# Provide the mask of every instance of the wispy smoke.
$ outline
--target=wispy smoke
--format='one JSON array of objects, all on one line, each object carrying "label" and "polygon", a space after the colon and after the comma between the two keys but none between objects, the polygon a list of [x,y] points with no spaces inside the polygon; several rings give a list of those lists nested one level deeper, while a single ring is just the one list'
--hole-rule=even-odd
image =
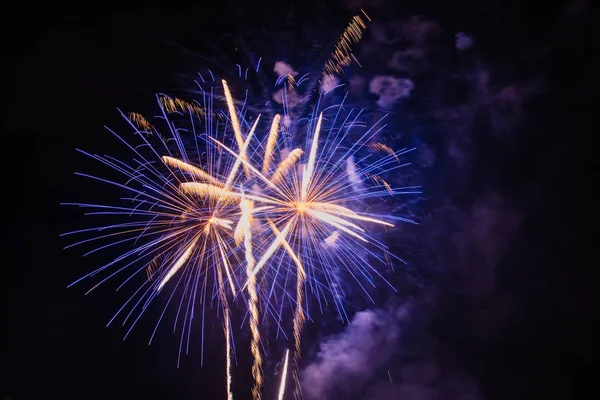
[{"label": "wispy smoke", "polygon": [[457,50],[461,51],[465,51],[470,49],[473,45],[474,42],[472,36],[464,32],[460,32],[455,35],[455,43]]},{"label": "wispy smoke", "polygon": [[439,341],[428,333],[431,315],[437,301],[438,291],[433,289],[401,305],[390,306],[385,309],[368,310],[357,313],[350,324],[343,333],[331,337],[322,342],[315,361],[302,371],[302,384],[304,396],[308,400],[324,399],[365,400],[421,400],[446,399],[479,400],[483,399],[476,381],[453,360],[451,352],[444,348]]},{"label": "wispy smoke", "polygon": [[414,84],[410,79],[400,78],[396,78],[392,76],[376,76],[371,81],[369,85],[369,90],[370,92],[379,96],[377,103],[382,109],[390,109],[398,100],[409,97],[411,92],[414,88]]},{"label": "wispy smoke", "polygon": [[338,335],[330,338],[321,343],[316,361],[311,364],[302,371],[302,382],[303,392],[307,400],[318,399],[347,398],[354,398],[353,393],[360,389],[373,378],[372,374],[387,363],[393,355],[398,340],[401,335],[401,324],[409,318],[411,306],[407,304],[401,307],[387,310],[368,310],[357,313],[345,331]]},{"label": "wispy smoke", "polygon": [[298,72],[294,70],[292,66],[289,64],[283,61],[277,61],[274,66],[273,71],[276,72],[279,77],[290,75],[294,77],[298,75]]}]

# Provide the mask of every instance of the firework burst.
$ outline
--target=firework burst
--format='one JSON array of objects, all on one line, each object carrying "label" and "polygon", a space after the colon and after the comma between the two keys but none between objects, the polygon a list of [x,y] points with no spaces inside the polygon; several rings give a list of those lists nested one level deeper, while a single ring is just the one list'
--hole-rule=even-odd
[{"label": "firework burst", "polygon": [[[228,399],[233,399],[231,371],[233,360],[232,300],[241,298],[246,306],[251,334],[252,373],[254,380],[253,397],[260,400],[263,383],[261,340],[261,321],[270,316],[286,339],[286,304],[292,308],[293,363],[296,397],[300,396],[298,373],[303,325],[310,317],[311,297],[322,311],[331,299],[342,320],[348,320],[344,305],[346,276],[350,276],[369,297],[368,285],[375,287],[378,280],[389,285],[380,270],[396,258],[376,236],[381,230],[392,228],[399,221],[414,222],[376,210],[382,197],[418,193],[417,187],[393,187],[384,178],[405,165],[401,160],[411,149],[394,150],[377,141],[385,127],[385,116],[370,125],[363,122],[363,112],[347,106],[345,97],[340,101],[329,101],[324,91],[313,97],[313,84],[305,91],[302,85],[309,79],[288,74],[277,81],[282,85],[282,112],[269,119],[250,112],[246,102],[237,103],[227,82],[223,80],[204,93],[202,104],[161,95],[157,98],[161,114],[158,118],[168,127],[169,137],[164,137],[150,121],[136,113],[122,114],[140,143],[135,146],[113,132],[134,154],[133,163],[126,163],[111,157],[82,152],[125,177],[125,184],[85,174],[80,175],[97,180],[129,193],[123,206],[74,203],[67,204],[93,209],[88,215],[121,215],[128,222],[64,233],[97,235],[68,246],[103,242],[85,255],[119,245],[131,246],[123,254],[73,283],[92,277],[102,277],[90,290],[114,277],[125,276],[118,289],[129,283],[139,286],[108,323],[122,315],[129,326],[126,337],[154,298],[163,292],[167,301],[151,336],[150,343],[170,303],[178,305],[173,328],[182,327],[178,354],[188,353],[195,310],[201,309],[203,327],[206,307],[214,298],[218,301],[226,344],[226,390]],[[350,44],[359,40],[365,26],[361,17],[355,17],[344,33],[321,77],[324,81],[340,71],[351,59]],[[286,349],[284,373],[280,386],[279,399],[284,397],[289,353]],[[299,97],[303,90],[306,96],[291,107],[287,97]],[[308,115],[297,114],[297,109],[311,109]],[[370,149],[384,154],[379,157]]]},{"label": "firework burst", "polygon": [[[124,324],[131,321],[126,337],[153,299],[162,291],[169,291],[168,300],[150,339],[151,342],[169,304],[180,294],[174,325],[174,329],[180,324],[182,328],[179,351],[188,353],[194,309],[201,305],[202,310],[215,296],[219,300],[224,320],[223,327],[226,341],[227,395],[231,400],[232,331],[229,299],[237,294],[239,283],[243,281],[238,272],[243,262],[236,250],[235,225],[243,213],[238,199],[226,196],[197,196],[179,189],[185,183],[207,182],[224,192],[236,186],[240,164],[222,156],[218,145],[211,140],[205,140],[200,144],[201,139],[194,135],[195,151],[193,156],[189,154],[181,136],[167,116],[178,111],[168,107],[169,101],[160,96],[158,103],[172,136],[165,140],[150,123],[138,115],[124,116],[142,143],[134,147],[115,134],[136,155],[134,167],[111,157],[83,153],[117,171],[127,179],[124,184],[85,174],[81,175],[107,183],[132,194],[124,199],[130,205],[119,207],[95,204],[65,203],[81,207],[99,209],[86,214],[91,215],[119,214],[135,221],[70,232],[62,236],[98,232],[103,234],[72,244],[68,247],[108,240],[110,241],[90,251],[85,255],[120,244],[133,244],[133,248],[102,267],[81,278],[74,283],[103,273],[107,275],[89,290],[91,291],[111,278],[129,273],[118,289],[130,282],[138,281],[142,265],[147,275],[140,286],[109,322],[110,325],[119,315],[125,315]],[[225,125],[219,127],[216,119],[203,126],[211,130],[203,136],[218,137],[228,129]],[[174,103],[186,109],[189,117],[197,117],[201,106],[187,107],[181,102]],[[120,263],[125,265],[110,273],[106,271]],[[196,131],[195,118],[191,118],[191,131]],[[149,137],[157,138],[158,143],[151,144]],[[191,156],[198,160],[195,166],[190,160]],[[210,292],[209,282],[214,282]],[[240,155],[244,150],[243,146],[239,149]],[[204,310],[201,321],[204,326]]]}]

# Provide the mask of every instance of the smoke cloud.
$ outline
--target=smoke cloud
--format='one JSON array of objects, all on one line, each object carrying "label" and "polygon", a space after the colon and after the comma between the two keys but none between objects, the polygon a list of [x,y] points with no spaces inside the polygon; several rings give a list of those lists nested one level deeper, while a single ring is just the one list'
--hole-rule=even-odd
[{"label": "smoke cloud", "polygon": [[389,362],[401,333],[401,324],[409,319],[411,307],[409,303],[395,309],[383,310],[368,310],[357,313],[345,331],[322,342],[316,360],[302,371],[302,384],[304,396],[308,400],[317,399],[352,398],[353,392],[360,389],[372,379],[372,373]]}]

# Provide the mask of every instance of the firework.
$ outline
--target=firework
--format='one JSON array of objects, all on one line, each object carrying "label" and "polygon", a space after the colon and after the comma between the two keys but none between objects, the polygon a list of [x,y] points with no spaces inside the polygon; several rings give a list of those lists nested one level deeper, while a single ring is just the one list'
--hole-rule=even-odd
[{"label": "firework", "polygon": [[[179,188],[185,183],[207,182],[225,191],[235,187],[240,164],[221,157],[219,147],[210,140],[203,144],[205,169],[191,163],[182,138],[175,129],[171,130],[172,140],[168,141],[159,136],[158,145],[152,145],[147,137],[158,132],[147,120],[137,114],[130,114],[129,119],[123,114],[148,152],[143,152],[119,137],[136,155],[136,165],[132,166],[110,157],[84,153],[110,167],[125,176],[127,183],[123,184],[89,175],[83,175],[112,185],[132,194],[127,200],[132,205],[120,207],[90,204],[69,203],[80,207],[100,209],[87,215],[125,215],[138,220],[129,222],[71,232],[64,235],[98,232],[103,234],[73,244],[68,247],[106,240],[117,240],[90,250],[86,255],[116,245],[134,243],[133,248],[102,267],[75,282],[107,272],[108,268],[121,263],[126,264],[103,278],[91,290],[113,277],[130,272],[119,288],[136,280],[143,268],[147,277],[125,304],[109,322],[113,322],[118,315],[127,313],[123,323],[133,320],[126,336],[137,322],[150,302],[161,292],[169,289],[168,301],[159,320],[163,318],[166,309],[181,288],[174,327],[181,325],[182,331],[179,349],[179,357],[184,349],[188,354],[194,308],[201,302],[203,311],[207,300],[217,295],[223,312],[226,343],[227,397],[232,400],[231,381],[232,343],[231,336],[231,318],[228,298],[236,294],[239,280],[234,269],[242,263],[235,249],[234,228],[241,215],[239,202],[223,196],[217,198],[192,196]],[[169,103],[159,96],[159,105],[165,119],[177,110],[164,105]],[[189,115],[200,115],[198,107],[186,107],[182,101],[173,104],[186,109]],[[211,274],[216,277],[213,292],[209,293],[208,285]],[[214,136],[224,133],[215,126]],[[150,338],[151,342],[158,327],[158,322]],[[196,155],[200,160],[201,151],[197,150]],[[239,154],[243,154],[244,146],[239,149]],[[168,287],[175,278],[176,284]]]},{"label": "firework", "polygon": [[[293,321],[295,376],[297,381],[297,365],[301,349],[301,333],[305,318],[304,304],[305,282],[309,282],[311,291],[319,299],[325,299],[320,295],[326,290],[330,291],[341,315],[344,316],[343,293],[335,292],[342,286],[337,264],[342,264],[362,287],[358,276],[362,276],[373,285],[376,276],[383,277],[373,265],[374,260],[384,264],[391,253],[359,224],[369,224],[392,227],[396,218],[369,212],[359,212],[357,207],[350,208],[350,202],[359,203],[360,208],[368,209],[367,199],[391,195],[415,193],[415,187],[393,188],[382,179],[374,186],[366,186],[363,176],[367,174],[382,174],[404,165],[399,162],[399,157],[411,149],[390,153],[359,171],[354,160],[355,155],[385,126],[376,124],[370,128],[349,148],[340,151],[340,145],[352,131],[353,123],[344,123],[336,128],[335,119],[343,104],[329,110],[334,111],[324,147],[319,150],[319,142],[324,116],[320,113],[315,122],[311,140],[305,152],[297,147],[272,168],[271,177],[255,168],[250,168],[260,179],[263,185],[252,194],[254,200],[273,206],[262,215],[269,228],[266,241],[272,243],[256,264],[246,285],[254,285],[253,278],[266,268],[262,278],[270,281],[271,288],[275,287],[279,271],[268,266],[285,264],[284,256],[289,262],[289,268],[296,277],[295,300],[295,311]],[[271,292],[264,294],[265,307],[269,307]],[[272,146],[271,135],[267,142],[267,148]],[[279,299],[284,297],[288,292],[287,288]],[[280,261],[271,261],[279,256]],[[279,247],[284,250],[278,255]]]},{"label": "firework", "polygon": [[[128,218],[127,222],[76,231],[65,234],[97,234],[67,247],[106,241],[85,255],[119,245],[131,246],[122,255],[76,281],[97,276],[103,277],[90,290],[114,277],[126,276],[118,288],[138,282],[139,286],[108,323],[122,315],[129,326],[126,337],[152,301],[161,293],[168,299],[150,339],[151,343],[170,303],[178,304],[173,328],[181,327],[178,364],[183,351],[189,352],[192,322],[199,308],[204,327],[206,305],[216,298],[223,317],[223,330],[226,347],[226,391],[228,399],[233,399],[232,387],[233,337],[231,300],[241,298],[247,307],[251,339],[253,399],[260,400],[263,383],[261,344],[261,320],[267,316],[273,317],[279,331],[284,332],[286,303],[293,308],[293,372],[296,396],[301,395],[298,375],[303,325],[310,316],[309,298],[313,298],[321,311],[330,298],[343,320],[348,320],[344,305],[346,280],[350,277],[369,295],[365,283],[375,287],[377,279],[388,284],[376,264],[391,265],[390,258],[398,259],[376,238],[380,230],[393,228],[397,221],[412,221],[372,210],[377,208],[375,201],[385,196],[418,193],[417,187],[393,187],[383,177],[408,164],[401,162],[401,157],[413,149],[394,150],[377,140],[385,127],[385,116],[370,125],[362,121],[362,111],[351,109],[344,100],[327,103],[323,93],[312,99],[312,89],[297,105],[300,109],[311,108],[310,115],[293,116],[285,96],[296,96],[303,91],[304,76],[297,80],[288,73],[283,94],[284,111],[270,119],[249,112],[245,102],[239,108],[227,81],[215,84],[201,104],[161,95],[157,97],[163,123],[167,124],[170,137],[164,137],[154,125],[137,113],[122,114],[140,142],[135,146],[113,132],[134,154],[133,165],[111,157],[83,153],[120,173],[127,181],[122,183],[84,174],[79,174],[113,186],[130,194],[123,206],[74,203],[67,204],[94,209],[89,215],[119,215]],[[355,17],[343,34],[330,61],[326,64],[322,78],[339,73],[351,58],[350,44],[359,40],[365,25],[361,17]],[[289,349],[287,350],[278,398],[283,399],[288,368]],[[186,120],[188,136],[172,119]],[[214,95],[215,88],[222,88],[223,96]],[[214,108],[220,98],[223,109]]]}]

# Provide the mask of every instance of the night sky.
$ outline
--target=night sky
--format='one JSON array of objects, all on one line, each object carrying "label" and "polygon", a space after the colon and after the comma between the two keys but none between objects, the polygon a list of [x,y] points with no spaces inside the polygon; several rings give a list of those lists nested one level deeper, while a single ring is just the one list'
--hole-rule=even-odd
[{"label": "night sky", "polygon": [[[453,5],[432,1],[349,0],[324,5],[309,1],[264,5],[226,1],[196,7],[23,5],[6,16],[16,27],[4,33],[3,145],[5,165],[5,197],[16,204],[6,209],[10,222],[2,282],[5,299],[0,382],[1,399],[224,399],[223,341],[218,320],[208,323],[203,368],[197,348],[176,369],[178,336],[166,329],[149,348],[146,343],[156,319],[146,318],[123,343],[124,328],[104,326],[125,298],[110,285],[84,297],[87,286],[65,287],[114,253],[83,259],[77,250],[62,250],[69,243],[58,234],[90,225],[79,210],[58,206],[67,201],[112,202],[114,192],[73,175],[74,171],[96,172],[97,166],[74,149],[128,156],[103,127],[124,128],[116,108],[152,115],[155,92],[192,96],[194,74],[206,67],[235,74],[235,64],[265,56],[272,61],[285,60],[297,68],[316,66],[357,9],[364,8],[374,20],[356,53],[364,68],[349,71],[364,103],[384,102],[386,96],[368,91],[368,81],[379,75],[411,80],[415,87],[408,96],[385,103],[393,129],[419,150],[413,160],[424,194],[409,210],[422,224],[402,231],[391,241],[410,265],[396,280],[400,294],[376,290],[377,304],[367,308],[358,300],[349,309],[360,313],[349,327],[323,317],[307,328],[302,369],[307,399],[500,399],[579,398],[591,376],[592,363],[597,357],[597,332],[590,327],[596,318],[596,281],[592,279],[598,256],[588,257],[588,224],[595,219],[594,141],[597,131],[600,13],[586,0],[538,3],[517,1],[467,0]],[[234,378],[235,399],[250,398],[250,356],[241,354]],[[331,354],[350,348],[361,367],[350,368]],[[267,386],[278,379],[272,376],[282,352],[274,346]],[[247,352],[247,338],[242,334],[236,351]],[[326,383],[314,381],[332,372]],[[275,398],[269,386],[264,399]]]}]

